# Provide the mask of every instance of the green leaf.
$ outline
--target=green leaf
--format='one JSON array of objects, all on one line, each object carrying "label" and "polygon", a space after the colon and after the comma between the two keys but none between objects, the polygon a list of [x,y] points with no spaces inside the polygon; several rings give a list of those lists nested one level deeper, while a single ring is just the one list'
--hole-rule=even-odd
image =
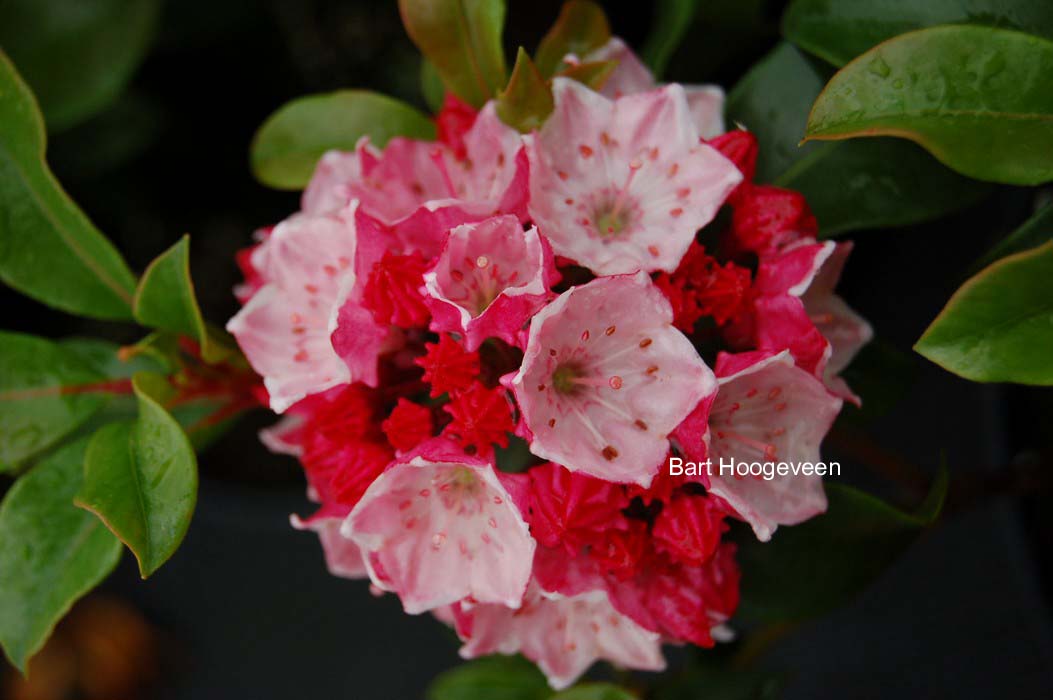
[{"label": "green leaf", "polygon": [[440,674],[432,683],[427,693],[428,700],[545,700],[550,697],[551,691],[543,675],[533,664],[518,656],[489,656],[472,661]]},{"label": "green leaf", "polygon": [[563,691],[551,696],[550,700],[637,700],[637,696],[629,691],[609,683],[586,683]]},{"label": "green leaf", "polygon": [[953,170],[977,179],[1020,185],[1038,184],[1053,179],[1053,90],[1049,90],[1049,76],[1053,74],[1053,42],[1013,31],[971,26],[942,26],[907,33],[887,41],[850,62],[833,77],[816,100],[807,122],[806,140],[838,140],[869,136],[894,136],[916,142]]},{"label": "green leaf", "polygon": [[383,147],[390,138],[397,136],[431,139],[435,136],[434,125],[428,117],[413,107],[387,96],[365,90],[342,90],[299,98],[285,104],[269,117],[256,133],[251,148],[251,164],[254,175],[263,184],[280,189],[301,189],[307,184],[320,157],[329,149],[353,150],[360,137],[367,135],[375,146]]},{"label": "green leaf", "polygon": [[42,119],[32,95],[4,54],[0,51],[0,164],[0,280],[36,300],[65,311],[95,318],[127,320],[131,318],[131,301],[135,283],[134,277],[119,254],[65,193],[44,162],[46,142]]},{"label": "green leaf", "polygon": [[129,379],[136,373],[141,371],[156,372],[163,372],[167,369],[160,361],[142,352],[127,358],[121,355],[121,346],[111,342],[94,338],[74,337],[61,340],[59,344],[62,348],[72,351],[86,364],[107,379]]},{"label": "green leaf", "polygon": [[818,217],[824,238],[850,231],[903,226],[937,219],[978,202],[991,193],[988,185],[961,176],[942,166],[921,148],[911,143],[895,139],[882,138],[848,142],[819,144],[774,181],[777,185],[802,192]]},{"label": "green leaf", "polygon": [[197,341],[201,349],[202,358],[207,362],[214,363],[228,357],[234,350],[206,325],[197,303],[189,267],[189,236],[185,235],[179,241],[151,263],[142,275],[134,300],[133,310],[136,320],[146,326],[185,335]]},{"label": "green leaf", "polygon": [[963,284],[915,345],[916,351],[952,373],[977,382],[1010,382],[1046,386],[1053,385],[1053,240],[1037,248],[1008,256],[992,264]]},{"label": "green leaf", "polygon": [[0,3],[0,42],[37,96],[49,128],[54,131],[70,127],[100,111],[123,91],[144,57],[152,41],[160,13],[160,0],[36,0],[6,0]]},{"label": "green leaf", "polygon": [[663,75],[670,59],[690,27],[699,6],[699,0],[657,0],[654,4],[654,17],[652,29],[641,50],[641,56],[658,79]]},{"label": "green leaf", "polygon": [[516,63],[507,87],[499,95],[496,102],[496,112],[504,123],[524,133],[540,128],[554,108],[554,102],[551,88],[539,72],[524,49],[519,47]]},{"label": "green leaf", "polygon": [[606,44],[611,37],[611,30],[605,14],[598,4],[589,0],[568,0],[562,7],[560,15],[541,41],[536,52],[535,58],[538,69],[544,77],[549,77],[556,73],[568,52],[583,58],[592,51]]},{"label": "green leaf", "polygon": [[132,379],[140,412],[134,421],[112,423],[101,428],[91,439],[86,455],[83,484],[76,498],[76,504],[95,513],[136,555],[143,578],[148,577],[172,556],[184,537],[195,505],[198,479],[195,455],[189,440],[174,418],[166,412],[155,397],[163,393],[167,384],[157,375],[142,373]]},{"label": "green leaf", "polygon": [[767,622],[797,621],[821,614],[849,600],[885,570],[939,514],[947,488],[947,471],[942,468],[926,500],[915,514],[905,513],[868,494],[845,485],[828,482],[825,486],[829,504],[827,512],[799,525],[779,528],[770,542],[760,542],[750,533],[743,533],[738,550],[738,559],[742,569],[742,579],[740,615],[745,619]]},{"label": "green leaf", "polygon": [[916,145],[895,138],[798,145],[812,101],[821,91],[825,78],[805,56],[784,42],[753,67],[728,95],[726,111],[729,122],[740,122],[757,136],[760,148],[756,180],[794,189],[804,194],[818,219],[824,237],[852,230],[906,225],[934,219],[979,201],[989,190],[989,186],[959,176],[938,163]]},{"label": "green leaf", "polygon": [[422,95],[429,109],[434,113],[438,113],[442,108],[445,97],[445,89],[437,70],[431,62],[422,57],[420,67],[420,73],[419,77]]},{"label": "green leaf", "polygon": [[108,402],[103,374],[82,360],[78,353],[48,340],[18,333],[0,332],[0,465],[11,467],[53,445],[84,423]]},{"label": "green leaf", "polygon": [[863,2],[820,0],[794,0],[783,15],[782,34],[799,47],[837,66],[841,66],[880,43],[905,32],[941,24],[971,24],[1013,29],[1053,39],[1053,4],[1031,0],[916,0],[870,0]]},{"label": "green leaf", "polygon": [[507,71],[501,40],[506,10],[504,0],[399,0],[399,6],[406,31],[425,57],[434,65],[446,88],[473,106],[480,107],[506,85]]},{"label": "green leaf", "polygon": [[117,565],[121,550],[119,541],[92,515],[73,506],[72,499],[80,485],[86,439],[63,447],[15,483],[0,505],[0,644],[13,665],[24,672],[27,660],[41,648],[57,622],[81,596],[100,582]]},{"label": "green leaf", "polygon": [[973,273],[997,260],[1012,254],[1036,247],[1047,241],[1053,239],[1053,201],[1046,204],[1033,214],[1026,222],[996,245],[973,266]]}]

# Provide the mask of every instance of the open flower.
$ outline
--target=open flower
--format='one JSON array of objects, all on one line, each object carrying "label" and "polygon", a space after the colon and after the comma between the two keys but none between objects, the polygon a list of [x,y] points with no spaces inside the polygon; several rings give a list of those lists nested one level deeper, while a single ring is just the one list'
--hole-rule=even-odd
[{"label": "open flower", "polygon": [[851,362],[860,349],[872,339],[873,331],[868,322],[846,304],[842,298],[833,293],[852,248],[852,242],[838,243],[812,279],[810,284],[801,296],[806,313],[815,326],[830,343],[831,353],[823,371],[823,379],[828,388],[836,394],[859,405],[862,401],[851,390],[840,374]]},{"label": "open flower", "polygon": [[469,350],[475,350],[488,337],[498,337],[510,344],[516,344],[519,331],[536,311],[542,307],[551,295],[549,288],[558,278],[550,250],[534,228],[525,231],[515,216],[501,216],[474,224],[465,224],[452,229],[434,268],[424,275],[428,306],[433,313],[432,330],[461,333]]},{"label": "open flower", "polygon": [[535,544],[524,521],[490,464],[459,452],[435,440],[409,461],[395,464],[375,480],[345,521],[341,531],[365,552],[370,576],[376,587],[398,593],[407,613],[416,614],[464,599],[518,608],[529,579]]},{"label": "open flower", "polygon": [[553,688],[559,690],[570,686],[597,660],[604,659],[625,668],[658,671],[665,669],[660,635],[645,629],[615,609],[603,591],[594,591],[570,597],[546,594],[536,585],[532,585],[518,611],[497,605],[464,605],[455,610],[456,628],[464,643],[460,651],[462,658],[473,658],[494,653],[510,654],[519,653],[538,664]]},{"label": "open flower", "polygon": [[530,170],[530,214],[556,252],[602,275],[659,270],[674,271],[699,229],[711,220],[730,191],[738,184],[742,175],[732,163],[699,139],[681,86],[674,85],[612,101],[574,81],[557,77],[553,82],[556,109],[542,129],[526,138]]},{"label": "open flower", "polygon": [[[831,395],[817,378],[795,365],[788,350],[776,354],[756,352],[733,355],[722,353],[718,358],[716,370],[720,387],[709,415],[709,455],[715,466],[723,459],[738,462],[784,462],[795,464],[820,461],[819,445],[841,408],[841,400]],[[724,499],[754,530],[759,539],[768,540],[778,525],[793,525],[826,510],[826,499],[820,475],[775,475],[774,479],[721,475],[715,468],[709,478],[711,493]]]},{"label": "open flower", "polygon": [[[607,43],[586,55],[583,60],[587,62],[600,61],[617,61],[616,65],[602,87],[601,94],[613,98],[654,90],[657,84],[651,71],[619,37],[612,37]],[[724,106],[724,92],[718,85],[684,85],[684,90],[692,118],[700,136],[706,140],[724,132],[723,110]]]},{"label": "open flower", "polygon": [[344,292],[355,280],[354,265],[356,249],[356,205],[352,205],[334,214],[319,216],[297,214],[279,224],[253,256],[256,269],[265,283],[227,325],[255,370],[263,376],[273,410],[281,412],[303,397],[355,379],[333,347],[330,339]]},{"label": "open flower", "polygon": [[451,145],[400,137],[392,138],[381,152],[364,137],[353,152],[329,152],[323,156],[305,192],[302,203],[305,211],[324,213],[358,199],[365,211],[387,225],[395,225],[428,203],[459,204],[484,214],[509,213],[525,215],[526,186],[525,157],[520,154],[522,143],[519,133],[499,121],[492,101],[479,112],[470,128],[458,135],[458,143]]},{"label": "open flower", "polygon": [[539,312],[532,321],[523,364],[511,382],[524,419],[533,436],[531,452],[571,469],[612,481],[648,485],[669,451],[667,436],[700,401],[715,390],[715,379],[686,337],[673,327],[670,305],[644,272],[631,275],[601,278],[567,291]]},{"label": "open flower", "polygon": [[361,551],[354,541],[342,535],[340,531],[343,518],[321,514],[303,520],[295,515],[290,518],[292,526],[299,530],[310,530],[317,533],[322,547],[328,570],[332,575],[344,578],[357,579],[367,578],[367,569]]}]

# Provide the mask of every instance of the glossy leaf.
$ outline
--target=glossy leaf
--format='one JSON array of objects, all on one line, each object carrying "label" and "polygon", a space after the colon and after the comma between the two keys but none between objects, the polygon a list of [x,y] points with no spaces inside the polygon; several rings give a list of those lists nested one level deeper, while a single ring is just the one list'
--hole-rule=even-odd
[{"label": "glossy leaf", "polygon": [[368,136],[374,145],[382,148],[390,138],[397,136],[431,139],[435,136],[434,125],[428,117],[413,107],[387,96],[365,90],[343,90],[299,98],[287,103],[270,116],[257,131],[251,147],[251,163],[254,175],[263,184],[280,189],[300,189],[307,184],[320,157],[329,149],[351,151],[362,136]]},{"label": "glossy leaf", "polygon": [[829,81],[812,108],[806,128],[806,140],[837,140],[868,136],[893,136],[915,141],[952,169],[978,179],[1020,185],[1038,184],[1053,179],[1053,90],[1049,90],[1049,76],[1053,74],[1053,42],[1013,31],[971,26],[945,26],[920,30],[893,38],[851,61]]},{"label": "glossy leaf", "polygon": [[940,366],[967,379],[980,382],[1012,382],[1045,386],[1053,385],[1053,240],[1037,248],[1008,256],[992,264],[963,284],[915,345],[915,350]]},{"label": "glossy leaf", "polygon": [[177,422],[161,405],[155,397],[163,393],[166,385],[159,376],[142,373],[133,379],[138,406],[138,417],[133,421],[112,423],[101,428],[90,440],[85,461],[84,482],[76,498],[76,504],[95,513],[136,555],[143,578],[151,575],[175,552],[185,535],[196,503],[197,477],[196,459],[190,442]]},{"label": "glossy leaf", "polygon": [[160,13],[161,0],[4,0],[0,5],[0,42],[36,95],[50,130],[65,129],[95,114],[115,99],[127,85],[146,53],[154,36]]},{"label": "glossy leaf", "polygon": [[653,4],[653,21],[651,31],[641,50],[641,57],[649,66],[656,77],[661,77],[664,73],[669,61],[676,49],[687,33],[698,9],[700,0],[657,0]]},{"label": "glossy leaf", "polygon": [[59,345],[64,349],[74,352],[80,360],[107,379],[129,379],[139,371],[162,372],[167,369],[153,357],[145,354],[138,354],[128,357],[121,353],[121,346],[111,342],[95,338],[74,337],[60,341]]},{"label": "glossy leaf", "polygon": [[567,54],[574,54],[582,59],[590,52],[604,45],[611,37],[611,30],[605,14],[599,4],[590,0],[568,0],[564,4],[556,21],[541,41],[536,52],[535,59],[538,69],[544,77],[549,77],[556,73]]},{"label": "glossy leaf", "polygon": [[784,42],[753,67],[729,94],[726,111],[729,123],[739,122],[757,136],[760,146],[756,180],[802,191],[816,215],[824,237],[852,230],[904,225],[937,218],[981,200],[990,187],[957,175],[935,161],[918,146],[898,139],[860,140],[798,146],[811,103],[821,91],[825,78],[810,60],[793,47]]},{"label": "glossy leaf", "polygon": [[0,151],[0,280],[34,299],[64,311],[102,319],[130,319],[134,277],[120,255],[64,192],[44,161],[46,141],[42,119],[32,95],[4,54],[0,51]]},{"label": "glossy leaf", "polygon": [[921,148],[911,143],[895,139],[882,138],[819,144],[774,181],[777,185],[802,192],[817,215],[823,238],[850,231],[903,226],[937,219],[982,200],[990,191],[989,185],[965,178],[942,166]]},{"label": "glossy leaf", "polygon": [[541,75],[525,50],[520,46],[514,69],[508,85],[497,98],[496,105],[497,114],[504,123],[524,133],[540,128],[554,108],[554,101],[551,88]]},{"label": "glossy leaf", "polygon": [[552,693],[543,675],[533,664],[518,656],[513,657],[496,655],[474,660],[440,674],[432,683],[427,694],[428,700],[547,700]]},{"label": "glossy leaf", "polygon": [[72,500],[80,484],[86,439],[63,447],[16,482],[6,495],[0,508],[0,643],[11,663],[24,672],[28,658],[41,648],[57,622],[81,596],[105,578],[118,562],[121,550],[119,541],[92,515],[74,506]]},{"label": "glossy leaf", "polygon": [[849,486],[829,481],[825,485],[829,504],[827,512],[799,525],[780,528],[770,542],[760,542],[750,533],[743,533],[738,550],[738,559],[742,569],[742,599],[739,614],[744,619],[768,622],[798,621],[821,614],[849,600],[871,582],[911,544],[923,529],[934,521],[940,512],[947,488],[947,471],[942,468],[926,500],[915,514],[905,513],[870,495]]},{"label": "glossy leaf", "polygon": [[217,362],[230,355],[233,350],[206,325],[197,302],[189,267],[189,236],[183,236],[179,241],[151,263],[143,273],[135,296],[133,308],[136,320],[145,326],[169,331],[188,336],[198,342],[205,362]]},{"label": "glossy leaf", "polygon": [[608,683],[585,683],[552,695],[550,700],[637,700],[638,696],[616,685]]},{"label": "glossy leaf", "polygon": [[1030,218],[1022,225],[1003,239],[975,264],[974,272],[995,261],[1009,255],[1036,247],[1049,240],[1053,240],[1053,201],[1044,205]]},{"label": "glossy leaf", "polygon": [[908,31],[944,24],[972,24],[1014,29],[1053,39],[1053,3],[1023,0],[869,0],[862,2],[819,0],[794,0],[783,15],[782,28],[784,37],[803,49],[837,66],[841,66],[880,43]]},{"label": "glossy leaf", "polygon": [[0,332],[0,471],[6,466],[11,467],[53,445],[85,422],[108,401],[103,375],[82,359],[78,353],[46,339],[10,332]]},{"label": "glossy leaf", "polygon": [[399,6],[406,31],[425,57],[433,64],[447,89],[475,107],[480,107],[504,87],[507,77],[507,69],[501,41],[506,9],[504,0],[399,0]]}]

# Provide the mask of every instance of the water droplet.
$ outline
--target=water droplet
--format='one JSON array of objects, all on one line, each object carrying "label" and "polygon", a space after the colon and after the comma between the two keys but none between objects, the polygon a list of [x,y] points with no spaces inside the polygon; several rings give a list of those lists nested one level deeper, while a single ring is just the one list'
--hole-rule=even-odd
[{"label": "water droplet", "polygon": [[891,74],[891,69],[880,55],[874,58],[868,63],[867,68],[869,72],[882,78],[886,78]]}]

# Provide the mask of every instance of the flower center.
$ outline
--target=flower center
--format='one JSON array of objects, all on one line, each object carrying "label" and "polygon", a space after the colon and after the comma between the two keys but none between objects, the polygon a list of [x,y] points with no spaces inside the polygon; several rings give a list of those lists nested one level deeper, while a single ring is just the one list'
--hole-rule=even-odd
[{"label": "flower center", "polygon": [[612,207],[605,211],[598,211],[594,217],[597,229],[601,237],[615,237],[622,233],[630,224],[627,210]]},{"label": "flower center", "polygon": [[571,363],[562,363],[556,367],[552,374],[551,382],[554,389],[558,394],[566,395],[570,395],[577,392],[581,385],[577,380],[583,375],[582,370],[577,364]]}]

